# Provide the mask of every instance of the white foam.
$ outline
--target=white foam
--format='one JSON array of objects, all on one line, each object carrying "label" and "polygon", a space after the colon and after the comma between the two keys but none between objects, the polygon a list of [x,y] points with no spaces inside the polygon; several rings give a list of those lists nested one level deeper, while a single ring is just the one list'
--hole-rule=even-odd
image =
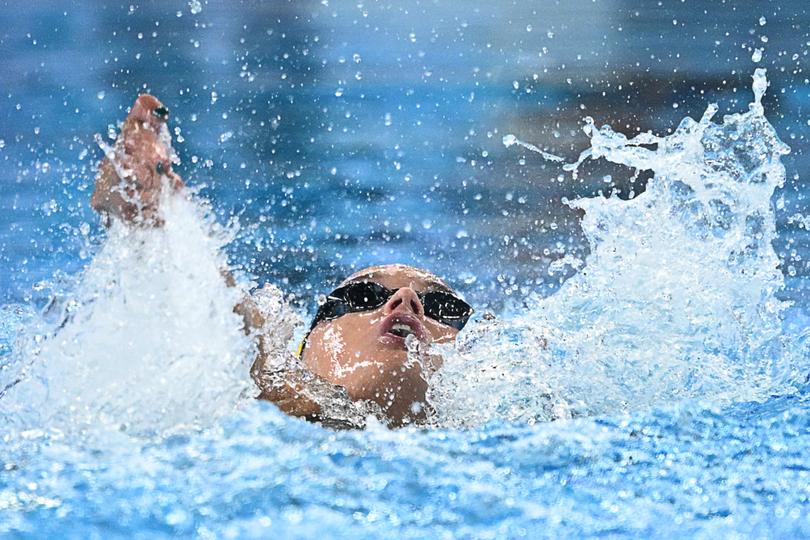
[{"label": "white foam", "polygon": [[182,426],[202,426],[233,410],[240,400],[254,392],[248,371],[253,358],[253,343],[243,334],[241,317],[233,313],[233,307],[243,296],[239,288],[227,287],[221,273],[226,263],[218,250],[230,237],[203,216],[199,207],[183,196],[165,198],[161,206],[166,225],[153,229],[140,229],[114,224],[104,245],[84,273],[78,290],[74,292],[75,308],[62,327],[40,342],[31,339],[19,352],[30,365],[28,375],[0,401],[1,412],[21,425],[47,426],[70,431],[105,425],[135,433],[154,433]]},{"label": "white foam", "polygon": [[719,126],[711,121],[718,108],[711,105],[699,123],[686,118],[672,135],[662,138],[647,133],[631,139],[606,127],[598,129],[590,121],[585,125],[592,144],[579,161],[599,158],[656,173],[644,193],[629,202],[614,197],[576,200],[572,206],[586,210],[582,226],[592,249],[584,268],[551,297],[529,299],[527,313],[507,317],[488,331],[471,329],[462,352],[446,351],[445,367],[432,382],[431,399],[443,425],[473,425],[497,418],[517,421],[542,420],[581,414],[616,414],[689,399],[703,399],[714,403],[765,398],[770,394],[789,391],[802,381],[808,363],[781,332],[781,313],[785,305],[775,297],[784,283],[772,245],[776,230],[770,196],[785,179],[780,157],[789,151],[764,116],[760,101],[767,86],[763,69],[754,74],[755,100],[748,113],[728,115]]}]

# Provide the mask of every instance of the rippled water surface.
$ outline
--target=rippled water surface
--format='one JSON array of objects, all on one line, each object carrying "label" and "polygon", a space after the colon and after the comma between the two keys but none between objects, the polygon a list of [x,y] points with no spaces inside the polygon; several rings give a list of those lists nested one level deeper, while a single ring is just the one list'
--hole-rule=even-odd
[{"label": "rippled water surface", "polygon": [[634,418],[590,420],[540,426],[495,425],[473,432],[370,429],[365,432],[334,433],[282,417],[269,405],[257,403],[204,434],[173,436],[156,443],[133,446],[130,440],[103,440],[104,448],[77,447],[43,433],[28,433],[7,459],[3,486],[4,528],[47,536],[69,534],[76,537],[144,535],[247,536],[370,538],[393,534],[404,537],[561,537],[601,536],[802,537],[807,533],[807,452],[810,448],[808,407],[797,398],[779,398],[765,405],[745,404],[717,410],[688,407],[640,415]]},{"label": "rippled water surface", "polygon": [[[807,194],[809,16],[803,2],[648,3],[625,1],[516,2],[496,8],[484,2],[330,2],[35,3],[24,10],[9,1],[0,12],[0,208],[0,535],[12,537],[269,537],[404,538],[619,537],[797,538],[810,536],[810,448]],[[218,275],[225,257],[243,282],[271,283],[294,295],[290,309],[280,309],[275,333],[284,338],[313,307],[312,298],[354,269],[373,263],[404,262],[433,269],[465,293],[479,311],[430,384],[436,415],[430,428],[390,430],[372,421],[367,430],[337,432],[286,417],[271,404],[254,401],[248,372],[253,352],[230,308],[239,297]],[[211,210],[181,200],[166,204],[167,226],[157,231],[102,230],[87,204],[100,151],[93,135],[112,136],[137,92],[152,91],[170,106],[180,172]]]}]

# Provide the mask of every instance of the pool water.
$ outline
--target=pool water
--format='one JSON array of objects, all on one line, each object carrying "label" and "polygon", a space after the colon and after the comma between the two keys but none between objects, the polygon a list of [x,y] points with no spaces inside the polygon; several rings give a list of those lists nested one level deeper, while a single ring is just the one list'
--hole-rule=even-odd
[{"label": "pool water", "polygon": [[[0,535],[31,537],[267,537],[404,538],[609,537],[801,538],[810,535],[808,255],[806,196],[809,16],[802,2],[727,2],[704,11],[680,2],[531,2],[495,7],[483,2],[329,2],[131,4],[52,2],[1,10],[0,52],[6,76],[0,97],[0,258],[7,269],[0,279]],[[239,293],[222,285],[218,270],[225,256],[242,282],[273,283],[292,295],[276,333],[301,335],[294,323],[313,311],[313,298],[353,270],[374,263],[405,262],[434,270],[462,291],[479,311],[431,383],[430,398],[437,412],[431,427],[391,430],[371,420],[366,430],[337,432],[282,415],[272,404],[254,401],[247,371],[253,351],[230,310]],[[113,136],[135,94],[153,92],[170,107],[180,173],[210,205],[210,213],[182,201],[167,205],[167,226],[161,231],[102,230],[88,205],[99,150],[93,135]],[[546,160],[529,145],[563,159]]]}]

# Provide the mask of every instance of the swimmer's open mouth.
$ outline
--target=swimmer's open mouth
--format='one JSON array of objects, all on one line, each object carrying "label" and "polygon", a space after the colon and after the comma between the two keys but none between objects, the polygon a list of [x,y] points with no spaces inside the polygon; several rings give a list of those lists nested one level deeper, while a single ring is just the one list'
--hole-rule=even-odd
[{"label": "swimmer's open mouth", "polygon": [[397,323],[388,331],[395,335],[405,338],[409,335],[413,335],[414,333],[410,326],[403,324]]},{"label": "swimmer's open mouth", "polygon": [[393,313],[384,319],[381,324],[380,331],[380,341],[386,344],[396,345],[404,347],[408,336],[413,335],[420,341],[424,341],[426,334],[424,327],[419,319],[412,315],[405,313]]}]

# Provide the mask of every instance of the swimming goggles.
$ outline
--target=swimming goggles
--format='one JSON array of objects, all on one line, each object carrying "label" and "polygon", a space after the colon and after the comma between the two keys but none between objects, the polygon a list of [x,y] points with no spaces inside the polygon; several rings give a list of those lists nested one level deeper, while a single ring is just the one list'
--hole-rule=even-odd
[{"label": "swimming goggles", "polygon": [[[326,297],[326,301],[320,306],[312,323],[310,330],[322,321],[335,319],[349,313],[370,311],[382,307],[399,289],[390,289],[372,281],[358,281],[339,287]],[[460,298],[450,292],[441,290],[428,290],[428,291],[416,293],[423,306],[425,315],[438,322],[460,330],[465,326],[473,312],[473,308]]]}]

